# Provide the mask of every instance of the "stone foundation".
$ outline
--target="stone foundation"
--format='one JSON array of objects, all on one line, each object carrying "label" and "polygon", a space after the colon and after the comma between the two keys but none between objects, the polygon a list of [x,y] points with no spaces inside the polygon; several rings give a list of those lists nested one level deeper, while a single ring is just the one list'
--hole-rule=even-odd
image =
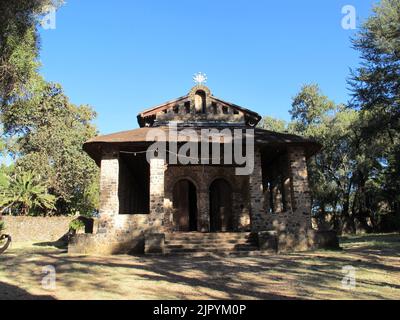
[{"label": "stone foundation", "polygon": [[74,255],[74,254],[103,255],[126,254],[142,254],[144,251],[144,234],[141,232],[135,232],[129,235],[93,234],[78,234],[72,237],[71,238],[68,247],[68,253]]},{"label": "stone foundation", "polygon": [[270,231],[271,232],[258,232],[257,234],[259,247],[261,251],[267,251],[280,253],[308,251],[322,249],[329,249],[336,250],[340,249],[338,237],[336,233],[332,231],[322,231],[308,230],[303,232],[294,233]]}]

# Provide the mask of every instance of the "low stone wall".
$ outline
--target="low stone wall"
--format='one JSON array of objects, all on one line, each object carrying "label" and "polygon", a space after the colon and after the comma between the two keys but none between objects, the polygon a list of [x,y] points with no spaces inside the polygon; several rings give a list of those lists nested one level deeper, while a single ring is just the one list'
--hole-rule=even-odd
[{"label": "low stone wall", "polygon": [[285,232],[267,231],[257,233],[258,244],[261,251],[270,251],[279,253],[296,252],[323,249],[330,249],[335,250],[340,249],[338,235],[333,231],[319,231],[308,229],[310,230],[300,230],[296,233]]},{"label": "low stone wall", "polygon": [[138,231],[129,233],[121,234],[97,233],[99,234],[77,234],[70,239],[68,246],[68,253],[74,255],[103,255],[126,254],[143,254],[144,252],[145,240],[143,232]]},{"label": "low stone wall", "polygon": [[339,242],[336,232],[332,231],[318,231],[310,229],[308,230],[299,230],[299,232],[295,233],[284,232],[278,233],[277,241],[277,245],[278,253],[293,252],[297,252],[313,250],[324,249],[330,249],[335,250],[340,249]]},{"label": "low stone wall", "polygon": [[15,216],[3,216],[2,219],[5,224],[5,229],[4,233],[11,235],[13,242],[52,242],[58,240],[69,231],[69,224],[75,217],[37,217]]}]

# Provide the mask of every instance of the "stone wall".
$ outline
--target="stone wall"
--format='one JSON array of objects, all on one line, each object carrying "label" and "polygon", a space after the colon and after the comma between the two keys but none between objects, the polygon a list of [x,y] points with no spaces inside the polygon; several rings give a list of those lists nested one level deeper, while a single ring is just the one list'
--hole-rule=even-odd
[{"label": "stone wall", "polygon": [[166,165],[164,159],[150,159],[150,220],[149,218],[150,227],[155,231],[162,231],[163,226],[164,212],[164,184]]},{"label": "stone wall", "polygon": [[13,242],[52,242],[58,240],[69,231],[69,224],[75,217],[45,217],[7,216],[3,216],[2,219],[4,221],[6,229],[4,233],[11,235]]},{"label": "stone wall", "polygon": [[[304,148],[295,146],[287,148],[287,154],[279,159],[278,166],[271,165],[264,170],[273,172],[268,172],[260,173],[261,163],[261,157],[256,153],[254,174],[250,176],[250,187],[252,214],[252,230],[256,232],[266,230],[275,230],[281,232],[305,232],[312,228],[311,221],[311,201],[308,180],[308,176],[307,163]],[[268,201],[265,201],[265,192],[262,181],[262,176],[271,176],[272,173],[277,174],[281,174],[284,178],[284,182],[283,187],[286,194],[285,201],[286,203],[280,207],[280,210],[270,212]],[[275,172],[278,168],[280,172]]]},{"label": "stone wall", "polygon": [[[311,203],[308,184],[307,165],[303,147],[289,147],[286,154],[280,164],[283,170],[285,182],[284,187],[287,194],[284,205],[279,212],[269,212],[265,199],[263,180],[267,172],[263,172],[261,150],[255,150],[254,172],[249,176],[236,176],[234,166],[196,165],[167,165],[162,159],[150,159],[150,214],[141,214],[123,215],[119,214],[119,199],[118,195],[119,173],[119,162],[118,153],[104,155],[101,164],[101,178],[100,189],[101,195],[99,228],[95,234],[76,237],[70,244],[70,252],[117,253],[126,253],[130,246],[139,253],[143,251],[143,242],[147,233],[161,233],[174,231],[174,224],[173,217],[174,213],[173,192],[175,184],[180,180],[187,179],[195,185],[197,197],[197,214],[198,230],[202,232],[210,231],[210,184],[217,179],[223,179],[230,185],[232,192],[233,231],[251,231],[255,232],[273,230],[283,233],[287,232],[291,233],[307,232],[311,227]],[[264,167],[264,170],[274,170],[274,167]]]},{"label": "stone wall", "polygon": [[249,180],[247,176],[239,176],[235,175],[235,166],[206,166],[187,165],[185,166],[169,166],[165,173],[165,202],[169,204],[165,212],[164,225],[167,227],[165,231],[173,231],[173,226],[171,223],[174,211],[173,204],[173,191],[175,184],[181,180],[186,179],[190,181],[195,185],[197,193],[198,223],[198,229],[203,232],[209,232],[209,214],[210,209],[209,194],[210,185],[217,179],[224,179],[230,185],[232,192],[232,209],[234,229],[238,231],[246,231],[250,229],[249,213],[250,209],[248,196]]},{"label": "stone wall", "polygon": [[118,154],[109,153],[104,155],[101,162],[100,175],[100,217],[99,232],[104,233],[112,229],[114,224],[113,218],[119,214],[119,200],[118,195],[119,173],[119,161]]},{"label": "stone wall", "polygon": [[263,184],[263,178],[261,160],[261,155],[259,150],[255,150],[254,159],[254,172],[250,175],[249,180],[250,207],[251,226],[251,230],[255,232],[267,230],[267,224],[266,220],[267,218],[267,214],[265,211],[264,201]]}]

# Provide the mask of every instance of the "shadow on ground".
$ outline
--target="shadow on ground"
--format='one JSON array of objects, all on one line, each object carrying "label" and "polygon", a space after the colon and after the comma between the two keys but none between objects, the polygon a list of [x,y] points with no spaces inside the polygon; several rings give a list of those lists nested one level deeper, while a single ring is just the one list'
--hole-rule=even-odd
[{"label": "shadow on ground", "polygon": [[[142,257],[124,256],[100,257],[68,256],[63,248],[47,244],[36,244],[35,249],[27,248],[11,251],[7,255],[0,257],[0,274],[7,274],[14,283],[23,283],[25,289],[39,290],[43,266],[53,265],[57,272],[57,290],[52,295],[60,299],[291,299],[400,299],[400,284],[398,275],[400,271],[400,238],[397,234],[390,236],[378,236],[365,241],[361,238],[343,239],[344,251],[323,251],[297,254],[256,256],[252,257],[221,257],[217,256],[197,257],[172,256],[168,257]],[[340,282],[343,278],[342,267],[352,264],[357,270],[357,290],[352,291],[344,290]],[[8,298],[3,295],[5,291],[0,290],[0,299]],[[21,294],[18,299],[30,299]]]},{"label": "shadow on ground", "polygon": [[3,300],[39,300],[37,299],[44,300],[55,300],[53,296],[47,295],[33,295],[26,291],[16,286],[12,285],[2,282],[0,282],[0,298]]}]

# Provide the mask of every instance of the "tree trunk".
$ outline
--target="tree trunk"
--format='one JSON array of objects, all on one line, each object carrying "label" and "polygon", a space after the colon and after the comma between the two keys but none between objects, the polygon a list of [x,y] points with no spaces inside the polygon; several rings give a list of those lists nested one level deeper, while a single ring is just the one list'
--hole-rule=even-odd
[{"label": "tree trunk", "polygon": [[345,233],[354,234],[356,230],[355,226],[354,217],[350,215],[350,211],[349,213],[350,207],[350,199],[351,183],[350,183],[347,189],[347,191],[344,197],[343,209],[342,214],[342,232]]},{"label": "tree trunk", "polygon": [[5,240],[3,239],[7,239],[6,243],[0,248],[0,255],[4,253],[8,248],[11,242],[12,241],[11,236],[7,235],[1,235],[0,237],[0,241]]}]

